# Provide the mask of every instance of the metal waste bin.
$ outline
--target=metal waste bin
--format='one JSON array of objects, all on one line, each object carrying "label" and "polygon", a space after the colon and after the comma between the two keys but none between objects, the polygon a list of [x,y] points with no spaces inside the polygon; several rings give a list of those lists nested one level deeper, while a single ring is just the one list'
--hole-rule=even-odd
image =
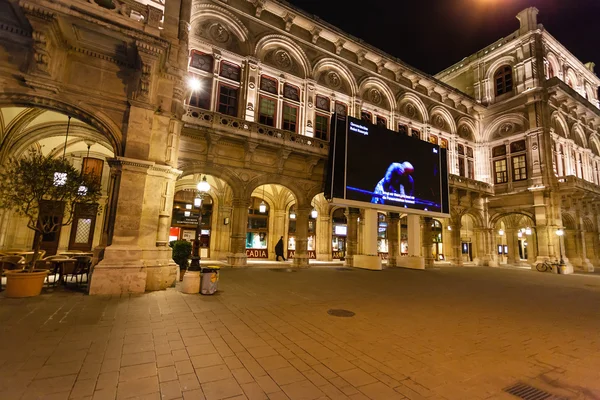
[{"label": "metal waste bin", "polygon": [[201,276],[200,293],[204,295],[211,295],[215,293],[218,289],[219,272],[220,268],[217,266],[211,266],[207,267],[201,267]]}]

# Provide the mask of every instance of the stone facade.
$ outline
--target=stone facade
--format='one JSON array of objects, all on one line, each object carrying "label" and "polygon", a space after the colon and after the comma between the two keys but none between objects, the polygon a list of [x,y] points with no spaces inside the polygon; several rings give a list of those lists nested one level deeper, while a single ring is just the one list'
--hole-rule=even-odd
[{"label": "stone facade", "polygon": [[[440,261],[494,266],[505,263],[533,265],[541,260],[559,258],[560,249],[569,268],[591,269],[598,262],[599,246],[596,195],[600,194],[600,162],[598,80],[590,64],[583,65],[538,24],[536,8],[519,13],[520,30],[432,77],[288,5],[273,0],[255,1],[128,0],[105,2],[24,0],[18,4],[2,3],[0,50],[1,163],[35,145],[45,151],[64,152],[79,166],[91,158],[102,160],[105,197],[91,237],[97,261],[89,291],[94,294],[154,291],[173,285],[176,272],[167,241],[190,237],[198,210],[192,207],[196,183],[206,176],[211,188],[204,201],[202,232],[203,256],[245,267],[248,258],[275,259],[274,244],[283,237],[295,267],[308,267],[310,258],[325,261],[343,258],[348,265],[381,269],[381,257],[391,266],[424,268]],[[448,148],[452,217],[442,220],[335,207],[321,195],[328,152],[328,121],[335,110]],[[5,211],[0,220],[0,246],[4,249],[30,246],[33,237],[18,218]],[[81,228],[65,227],[55,245],[58,252],[74,247]],[[66,116],[73,117],[69,137],[65,138]],[[564,244],[555,234],[558,228],[565,228]]]}]

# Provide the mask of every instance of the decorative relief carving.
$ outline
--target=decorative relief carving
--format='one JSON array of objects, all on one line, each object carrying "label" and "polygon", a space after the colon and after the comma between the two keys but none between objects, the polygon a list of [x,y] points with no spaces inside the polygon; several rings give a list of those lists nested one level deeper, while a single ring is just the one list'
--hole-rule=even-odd
[{"label": "decorative relief carving", "polygon": [[288,13],[283,17],[283,19],[285,23],[285,29],[288,33],[290,31],[293,24],[293,22],[296,17],[294,14]]},{"label": "decorative relief carving", "polygon": [[433,120],[434,125],[439,128],[441,129],[444,128],[445,124],[444,118],[442,116],[438,115],[436,115]]},{"label": "decorative relief carving", "polygon": [[532,143],[532,150],[536,151],[538,149],[538,145],[537,142],[533,142],[535,143]]},{"label": "decorative relief carving", "polygon": [[361,49],[356,52],[358,64],[361,65],[365,59],[367,52],[366,50]]},{"label": "decorative relief carving", "polygon": [[282,49],[279,49],[274,52],[272,56],[272,60],[275,64],[275,65],[283,70],[290,70],[292,66],[293,62],[291,57],[287,51]]},{"label": "decorative relief carving", "polygon": [[211,38],[215,41],[219,43],[227,43],[230,39],[230,34],[228,30],[221,24],[220,23],[216,23],[212,25],[211,25],[209,29],[209,34]]},{"label": "decorative relief carving", "polygon": [[339,56],[344,47],[345,41],[346,40],[341,39],[340,39],[335,43],[336,49],[336,54]]},{"label": "decorative relief carving", "polygon": [[340,76],[337,72],[333,71],[329,71],[331,72],[328,72],[325,78],[325,80],[328,86],[333,89],[339,89],[342,85],[342,80]]},{"label": "decorative relief carving", "polygon": [[414,105],[409,103],[405,108],[405,112],[407,116],[411,117],[409,118],[414,118],[416,114],[416,109]]},{"label": "decorative relief carving", "polygon": [[315,26],[311,31],[312,39],[312,43],[315,44],[316,44],[320,36],[320,34],[322,31],[322,29],[318,27]]},{"label": "decorative relief carving", "polygon": [[501,135],[507,135],[513,132],[514,132],[515,128],[514,124],[510,123],[506,123],[502,125],[501,126],[499,130]]},{"label": "decorative relief carving", "polygon": [[254,104],[252,102],[248,102],[247,106],[247,110],[250,111],[254,111]]},{"label": "decorative relief carving", "polygon": [[373,103],[377,105],[381,104],[383,100],[383,97],[381,93],[378,89],[373,88],[373,89],[370,90],[368,94],[368,99]]},{"label": "decorative relief carving", "polygon": [[50,56],[48,50],[48,43],[46,35],[44,33],[37,31],[32,32],[34,55],[34,59],[36,64],[37,70],[46,74],[49,73],[49,68]]}]

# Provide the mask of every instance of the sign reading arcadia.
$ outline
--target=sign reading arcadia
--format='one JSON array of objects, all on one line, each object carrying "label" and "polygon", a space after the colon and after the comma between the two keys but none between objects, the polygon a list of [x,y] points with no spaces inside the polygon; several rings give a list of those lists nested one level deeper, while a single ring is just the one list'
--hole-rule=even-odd
[{"label": "sign reading arcadia", "polygon": [[342,118],[336,115],[332,122],[329,163],[325,185],[325,196],[336,204],[406,213],[412,213],[444,217],[449,215],[448,197],[447,151],[436,145],[350,117]]}]

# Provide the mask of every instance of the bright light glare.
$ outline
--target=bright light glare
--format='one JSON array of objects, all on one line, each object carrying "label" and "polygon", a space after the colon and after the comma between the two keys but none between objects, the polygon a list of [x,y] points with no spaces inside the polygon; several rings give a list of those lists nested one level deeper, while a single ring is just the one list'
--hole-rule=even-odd
[{"label": "bright light glare", "polygon": [[556,235],[559,236],[559,237],[564,235],[564,231],[563,229],[560,229],[556,230]]},{"label": "bright light glare", "polygon": [[193,91],[197,91],[201,89],[202,88],[202,84],[200,80],[196,78],[191,78],[189,79],[188,80],[188,84],[189,88]]}]

